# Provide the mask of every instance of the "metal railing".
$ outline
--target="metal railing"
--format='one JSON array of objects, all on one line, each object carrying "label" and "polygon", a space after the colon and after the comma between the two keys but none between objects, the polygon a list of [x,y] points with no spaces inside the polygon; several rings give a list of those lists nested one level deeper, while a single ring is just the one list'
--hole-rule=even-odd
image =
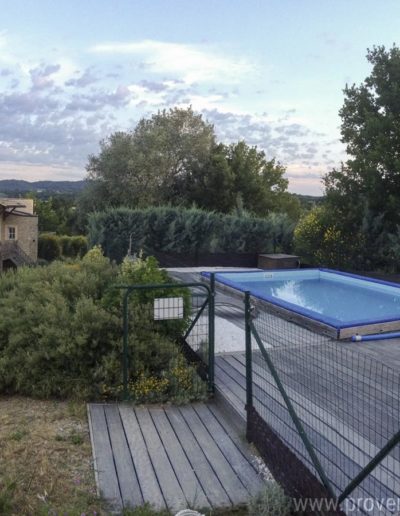
[{"label": "metal railing", "polygon": [[[342,343],[314,333],[281,318],[264,306],[258,308],[256,300],[247,291],[245,295],[247,433],[253,441],[260,429],[260,419],[270,433],[274,433],[297,465],[301,461],[323,486],[327,497],[335,502],[338,509],[349,497],[400,500],[400,377],[397,371],[359,351],[345,348]],[[293,468],[289,459],[285,465],[285,458],[282,467]]]}]

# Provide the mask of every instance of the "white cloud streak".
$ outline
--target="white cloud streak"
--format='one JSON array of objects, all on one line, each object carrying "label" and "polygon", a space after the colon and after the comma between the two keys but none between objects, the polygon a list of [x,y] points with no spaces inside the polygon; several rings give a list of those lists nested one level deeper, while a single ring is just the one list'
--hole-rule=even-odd
[{"label": "white cloud streak", "polygon": [[133,42],[100,43],[89,48],[89,52],[97,54],[116,56],[139,56],[141,65],[147,70],[154,73],[182,78],[188,84],[211,82],[215,83],[226,82],[236,83],[245,75],[255,70],[255,65],[244,58],[234,58],[218,54],[213,49],[194,45],[147,40]]}]

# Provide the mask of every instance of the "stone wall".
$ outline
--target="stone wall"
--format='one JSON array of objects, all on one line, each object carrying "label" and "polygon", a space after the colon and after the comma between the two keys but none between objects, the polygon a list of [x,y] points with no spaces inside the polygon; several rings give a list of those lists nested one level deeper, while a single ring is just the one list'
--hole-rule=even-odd
[{"label": "stone wall", "polygon": [[23,251],[36,263],[38,256],[38,218],[35,216],[27,216],[11,214],[2,222],[3,230],[2,240],[6,240],[7,232],[8,231],[7,227],[12,226],[16,227],[16,241]]},{"label": "stone wall", "polygon": [[34,204],[32,199],[16,199],[8,198],[6,199],[0,199],[7,204],[21,204],[24,206],[18,206],[16,210],[10,214],[5,214],[4,218],[0,218],[0,241],[4,242],[8,241],[8,227],[11,226],[16,228],[16,238],[15,240],[23,251],[36,263],[38,256],[38,217],[34,215]]}]

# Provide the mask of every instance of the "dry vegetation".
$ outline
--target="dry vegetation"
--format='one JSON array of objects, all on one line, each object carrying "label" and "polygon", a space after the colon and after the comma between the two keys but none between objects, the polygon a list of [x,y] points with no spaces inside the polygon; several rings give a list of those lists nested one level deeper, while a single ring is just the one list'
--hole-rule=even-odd
[{"label": "dry vegetation", "polygon": [[85,403],[42,401],[19,397],[0,397],[0,515],[84,515],[106,514],[101,501],[97,498],[92,463],[91,448],[86,415]]}]

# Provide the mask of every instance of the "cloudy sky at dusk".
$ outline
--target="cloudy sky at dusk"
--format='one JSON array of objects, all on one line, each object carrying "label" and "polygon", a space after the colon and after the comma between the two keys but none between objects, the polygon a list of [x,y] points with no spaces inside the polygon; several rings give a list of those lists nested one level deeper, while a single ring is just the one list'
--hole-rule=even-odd
[{"label": "cloudy sky at dusk", "polygon": [[342,104],[344,84],[363,81],[370,69],[365,57],[367,46],[400,44],[400,2],[396,0],[229,0],[12,0],[0,1],[0,178],[75,180],[84,177],[87,155],[98,152],[98,141],[114,131],[133,128],[139,119],[164,108],[190,105],[215,125],[218,138],[226,142],[242,139],[265,150],[268,158],[275,157],[286,166],[292,192],[321,194],[321,175],[346,158],[340,140],[338,111]]}]

